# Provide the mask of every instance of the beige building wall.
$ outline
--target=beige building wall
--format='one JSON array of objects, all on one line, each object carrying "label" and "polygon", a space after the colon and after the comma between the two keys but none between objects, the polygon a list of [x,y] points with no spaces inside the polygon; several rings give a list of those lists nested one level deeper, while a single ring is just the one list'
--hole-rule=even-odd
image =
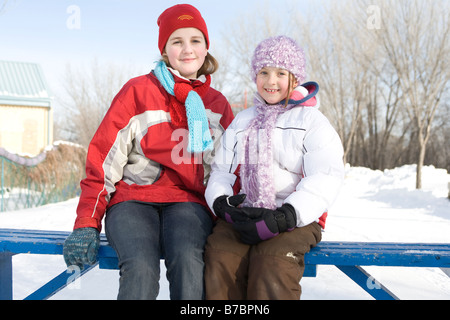
[{"label": "beige building wall", "polygon": [[52,116],[51,109],[44,107],[10,106],[0,105],[0,146],[8,150],[9,152],[34,156],[40,153],[48,145],[53,143]]}]

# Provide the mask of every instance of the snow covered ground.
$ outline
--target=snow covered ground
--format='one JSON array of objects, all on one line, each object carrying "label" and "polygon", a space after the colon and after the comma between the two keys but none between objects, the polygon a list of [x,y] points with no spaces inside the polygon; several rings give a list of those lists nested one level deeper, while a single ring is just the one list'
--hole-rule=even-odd
[{"label": "snow covered ground", "polygon": [[[423,168],[423,190],[415,190],[415,165],[409,165],[391,170],[377,171],[356,167],[347,167],[345,185],[338,200],[330,211],[323,237],[323,241],[368,241],[450,243],[450,200],[447,199],[450,176],[446,171],[429,166]],[[401,299],[450,299],[450,277],[438,268],[428,268],[367,267],[366,270]],[[0,213],[0,228],[38,229],[71,231],[75,217],[75,209],[79,199],[73,199],[65,202],[32,209],[4,213]],[[30,255],[21,254],[13,257],[14,287],[14,299],[22,299],[66,269],[62,256]],[[319,266],[317,278],[305,278],[301,281],[303,292],[302,299],[372,299],[369,295],[333,266]],[[66,288],[55,295],[51,299],[115,299],[118,291],[118,271],[101,270],[97,267]],[[158,299],[169,299],[168,283],[164,275],[165,269],[162,261],[161,291]]]}]

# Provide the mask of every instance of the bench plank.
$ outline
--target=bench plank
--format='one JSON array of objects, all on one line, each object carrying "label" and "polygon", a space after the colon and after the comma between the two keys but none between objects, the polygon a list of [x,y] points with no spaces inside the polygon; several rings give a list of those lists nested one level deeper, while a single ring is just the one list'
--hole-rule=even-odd
[{"label": "bench plank", "polygon": [[443,267],[445,268],[450,266],[450,247],[448,244],[404,243],[389,243],[369,242],[365,243],[351,242],[321,242],[318,246],[312,249],[309,254],[305,255],[305,263],[331,265],[360,265],[383,266],[428,267]]},{"label": "bench plank", "polygon": [[[8,229],[0,229],[0,252],[12,252],[18,254],[22,253],[31,254],[52,254],[61,255],[63,252],[63,246],[64,242],[71,232],[57,231],[22,230]],[[105,235],[101,234],[100,238],[101,242],[100,243],[101,247],[105,247],[110,248]],[[107,249],[101,251],[108,255],[115,254],[114,250],[111,247],[111,250]]]},{"label": "bench plank", "polygon": [[[349,242],[321,242],[317,247],[313,248],[305,257],[305,264],[346,265],[366,265],[389,266],[412,266],[419,267],[423,266],[430,267],[450,268],[450,248],[449,244],[385,243],[371,242],[367,243]],[[26,253],[33,254],[62,254],[62,250],[63,244],[70,232],[26,230],[0,229],[0,252]],[[115,252],[109,245],[105,235],[101,234],[101,246],[99,252],[99,258],[116,258]]]}]

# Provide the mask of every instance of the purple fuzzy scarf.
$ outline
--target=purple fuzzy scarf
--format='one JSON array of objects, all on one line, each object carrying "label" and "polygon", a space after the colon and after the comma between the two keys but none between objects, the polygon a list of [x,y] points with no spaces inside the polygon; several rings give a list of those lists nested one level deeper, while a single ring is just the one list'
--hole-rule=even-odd
[{"label": "purple fuzzy scarf", "polygon": [[240,174],[242,190],[247,196],[243,205],[249,207],[262,207],[274,210],[276,209],[275,190],[273,172],[272,138],[278,116],[293,107],[293,105],[289,105],[285,108],[283,104],[271,105],[266,104],[262,98],[257,95],[255,101],[257,115],[250,123],[246,130],[243,143],[244,153],[240,170]]}]

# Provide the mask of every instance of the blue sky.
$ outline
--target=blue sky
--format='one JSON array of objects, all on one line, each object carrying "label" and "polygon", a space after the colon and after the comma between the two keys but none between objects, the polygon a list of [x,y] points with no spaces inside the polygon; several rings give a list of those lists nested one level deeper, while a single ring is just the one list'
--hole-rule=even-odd
[{"label": "blue sky", "polygon": [[[283,7],[283,3],[294,0],[223,0],[219,1],[211,0],[95,0],[9,0],[0,15],[0,60],[10,60],[40,63],[51,87],[54,91],[67,63],[74,65],[88,65],[95,59],[101,62],[132,64],[142,68],[142,73],[147,73],[155,61],[159,59],[159,52],[157,48],[158,28],[156,22],[159,15],[167,8],[178,3],[189,3],[197,7],[204,17],[208,26],[211,42],[211,51],[214,51],[214,41],[226,34],[227,26],[231,23],[236,23],[236,17],[243,13],[250,12],[262,4],[274,7],[274,14],[278,14]],[[1,7],[5,0],[0,0]]]}]

